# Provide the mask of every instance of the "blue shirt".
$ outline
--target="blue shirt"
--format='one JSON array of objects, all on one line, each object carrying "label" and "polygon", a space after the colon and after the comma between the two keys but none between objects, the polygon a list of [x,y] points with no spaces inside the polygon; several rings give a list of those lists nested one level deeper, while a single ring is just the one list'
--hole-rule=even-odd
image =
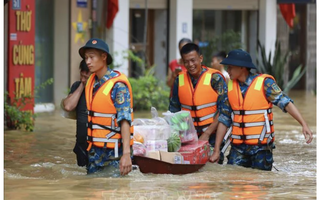
[{"label": "blue shirt", "polygon": [[[231,123],[231,119],[230,114],[232,111],[228,101],[227,91],[228,92],[227,86],[223,78],[220,74],[213,74],[211,80],[211,85],[214,90],[219,94],[217,101],[217,109],[220,115],[219,116],[218,121],[229,127]],[[178,76],[174,83],[171,96],[170,98],[169,111],[174,112],[172,113],[176,112],[181,111],[181,105],[178,94],[179,82]],[[190,76],[194,89],[199,80],[200,79],[197,79],[193,78],[187,71],[189,78]],[[199,77],[207,70],[206,68],[202,68],[202,70]]]},{"label": "blue shirt", "polygon": [[[120,82],[119,82],[114,85],[114,86],[111,92],[111,98],[114,103],[117,113],[117,122],[120,127],[120,122],[123,120],[127,120],[130,125],[132,121],[131,116],[131,111],[130,107],[131,101],[130,93],[128,87],[124,83]],[[106,74],[102,77],[100,81],[99,81],[97,76],[95,76],[95,80],[93,94],[95,93],[100,86],[108,80],[119,75],[117,73],[111,69],[108,68]]]}]

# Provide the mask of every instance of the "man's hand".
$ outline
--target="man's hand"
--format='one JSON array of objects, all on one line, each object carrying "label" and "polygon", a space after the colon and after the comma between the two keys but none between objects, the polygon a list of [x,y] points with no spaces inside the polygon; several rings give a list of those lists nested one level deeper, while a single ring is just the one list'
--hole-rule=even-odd
[{"label": "man's hand", "polygon": [[313,138],[312,132],[308,126],[307,125],[303,125],[305,126],[302,126],[302,132],[306,140],[307,145],[308,144],[312,142]]},{"label": "man's hand", "polygon": [[64,99],[62,101],[61,107],[66,111],[68,112],[73,111],[76,107],[80,99],[82,93],[84,89],[84,85],[83,84],[79,84],[78,88],[72,93],[71,93]]},{"label": "man's hand", "polygon": [[199,140],[208,141],[209,141],[210,136],[211,134],[205,131],[206,132],[203,132],[199,138]]},{"label": "man's hand", "polygon": [[201,135],[199,139],[200,140],[209,141],[209,139],[211,135],[211,134],[215,133],[216,130],[218,125],[218,113],[215,117],[214,122],[210,124],[210,125]]},{"label": "man's hand", "polygon": [[173,74],[173,77],[176,78],[182,70],[180,69],[182,68],[176,68]]},{"label": "man's hand", "polygon": [[218,162],[220,158],[220,150],[215,148],[213,153],[209,159],[210,162],[214,163],[218,163]]},{"label": "man's hand", "polygon": [[301,124],[302,128],[302,134],[304,135],[307,144],[311,143],[312,139],[313,139],[312,132],[298,110],[292,102],[289,102],[285,109],[289,114]]},{"label": "man's hand", "polygon": [[123,175],[127,175],[130,171],[131,173],[132,167],[132,163],[130,155],[130,153],[127,153],[123,154],[120,160],[119,166],[120,170],[120,174]]}]

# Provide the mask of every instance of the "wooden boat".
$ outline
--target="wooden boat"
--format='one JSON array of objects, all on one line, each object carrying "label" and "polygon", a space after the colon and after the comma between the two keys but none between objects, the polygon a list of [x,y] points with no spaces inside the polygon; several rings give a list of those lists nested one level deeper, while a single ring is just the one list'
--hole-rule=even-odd
[{"label": "wooden boat", "polygon": [[134,164],[138,165],[141,172],[144,173],[165,174],[184,174],[193,173],[197,171],[202,168],[205,164],[173,164],[159,160],[147,157],[138,156],[134,156],[133,161]]}]

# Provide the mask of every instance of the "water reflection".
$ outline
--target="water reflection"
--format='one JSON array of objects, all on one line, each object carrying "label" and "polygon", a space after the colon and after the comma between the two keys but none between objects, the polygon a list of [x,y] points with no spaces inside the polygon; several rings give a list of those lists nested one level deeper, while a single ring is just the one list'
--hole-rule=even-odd
[{"label": "water reflection", "polygon": [[[75,122],[61,118],[58,111],[52,114],[42,114],[37,118],[35,131],[31,133],[16,131],[4,131],[4,138],[4,184],[4,198],[9,199],[129,199],[267,199],[316,199],[316,113],[315,108],[317,99],[311,95],[298,92],[291,92],[290,95],[315,134],[315,138],[310,145],[305,144],[300,125],[287,114],[283,113],[280,109],[274,107],[274,112],[276,136],[276,148],[274,152],[275,167],[280,171],[274,170],[267,172],[235,166],[223,165],[224,166],[209,163],[204,166],[199,172],[185,175],[165,175],[143,174],[136,170],[132,172],[128,176],[121,178],[110,177],[110,171],[87,176],[85,169],[77,166],[75,156],[72,150],[75,138]],[[136,117],[142,117],[141,113],[136,113]]]}]

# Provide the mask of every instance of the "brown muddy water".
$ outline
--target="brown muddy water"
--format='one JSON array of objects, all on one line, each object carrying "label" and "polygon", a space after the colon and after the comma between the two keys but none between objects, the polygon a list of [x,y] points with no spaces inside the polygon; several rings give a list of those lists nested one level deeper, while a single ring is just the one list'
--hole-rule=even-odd
[{"label": "brown muddy water", "polygon": [[[144,174],[137,170],[131,172],[128,176],[119,178],[111,178],[107,172],[103,172],[88,176],[85,169],[77,166],[75,156],[72,151],[75,139],[75,121],[62,118],[59,111],[52,113],[43,113],[36,118],[35,131],[30,133],[21,131],[4,131],[4,199],[145,199],[316,199],[316,97],[304,92],[296,91],[289,94],[314,133],[314,139],[310,145],[306,144],[301,131],[301,126],[287,114],[283,113],[278,107],[273,108],[276,134],[276,148],[274,152],[274,165],[279,171],[274,168],[271,172],[267,172],[235,166],[226,165],[227,158],[223,166],[219,165],[208,163],[198,172],[185,175],[166,175]],[[149,116],[145,113],[136,113],[135,117]]]}]

